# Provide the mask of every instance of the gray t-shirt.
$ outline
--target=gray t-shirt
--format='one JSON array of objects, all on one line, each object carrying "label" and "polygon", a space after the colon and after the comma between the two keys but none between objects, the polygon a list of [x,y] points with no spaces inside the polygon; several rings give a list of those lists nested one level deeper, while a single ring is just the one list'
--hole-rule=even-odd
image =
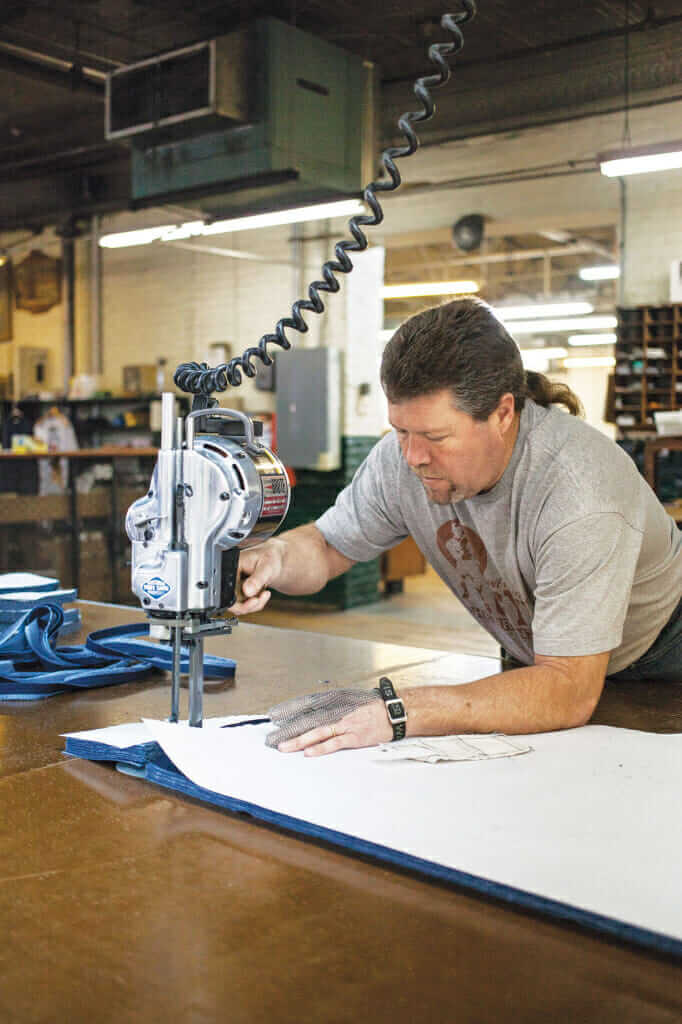
[{"label": "gray t-shirt", "polygon": [[615,673],[634,663],[652,644],[682,597],[682,535],[626,453],[601,433],[557,407],[543,408],[528,400],[522,412],[518,437],[503,476],[491,490],[455,503],[439,505],[429,501],[423,486],[405,462],[393,430],[377,443],[334,505],[315,523],[329,544],[354,561],[370,560],[411,535],[431,565],[482,626],[514,657],[530,665],[535,655],[579,656],[612,650],[607,672]]}]

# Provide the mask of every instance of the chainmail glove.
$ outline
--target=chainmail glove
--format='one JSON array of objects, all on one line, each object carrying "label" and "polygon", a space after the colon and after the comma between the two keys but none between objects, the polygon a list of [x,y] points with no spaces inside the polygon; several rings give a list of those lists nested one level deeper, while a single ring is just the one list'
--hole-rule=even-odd
[{"label": "chainmail glove", "polygon": [[267,712],[276,728],[266,735],[266,745],[275,748],[282,743],[320,726],[332,725],[354,710],[373,702],[382,700],[379,688],[369,690],[337,689],[307,695],[287,701],[275,706]]}]

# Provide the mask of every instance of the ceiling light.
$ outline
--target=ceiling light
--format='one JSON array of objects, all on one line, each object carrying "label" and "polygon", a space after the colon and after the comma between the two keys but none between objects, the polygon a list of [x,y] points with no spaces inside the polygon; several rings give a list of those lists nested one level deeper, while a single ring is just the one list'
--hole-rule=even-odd
[{"label": "ceiling light", "polygon": [[567,349],[559,347],[542,348],[521,349],[522,362],[525,369],[541,373],[545,373],[549,370],[550,364],[550,360],[560,358],[567,355]]},{"label": "ceiling light", "polygon": [[521,354],[524,361],[535,356],[543,357],[547,359],[554,359],[564,357],[568,355],[567,349],[563,347],[537,347],[539,348],[520,349]]},{"label": "ceiling light", "polygon": [[589,314],[593,312],[593,305],[587,302],[567,302],[563,303],[528,304],[515,306],[495,307],[495,314],[504,322],[511,320],[521,320],[536,317],[559,317]]},{"label": "ceiling light", "polygon": [[359,200],[351,199],[258,214],[214,222],[205,226],[203,234],[207,235],[246,230],[340,217],[349,216],[365,212],[364,204]]},{"label": "ceiling light", "polygon": [[569,346],[584,346],[614,344],[616,341],[616,333],[588,334],[581,335],[569,335],[568,340]]},{"label": "ceiling light", "polygon": [[555,319],[513,322],[509,325],[510,331],[513,335],[538,333],[565,332],[573,332],[578,330],[611,329],[616,327],[617,321],[615,316],[596,315],[577,318]]},{"label": "ceiling light", "polygon": [[480,286],[477,282],[469,280],[455,281],[427,282],[398,285],[385,285],[382,289],[382,297],[385,299],[464,294],[478,291]]},{"label": "ceiling light", "polygon": [[600,167],[601,173],[609,177],[617,177],[621,176],[682,168],[682,143],[677,142],[656,146],[630,147],[612,154],[605,154],[600,157]]},{"label": "ceiling light", "polygon": [[609,367],[615,366],[616,359],[611,356],[593,356],[591,357],[571,357],[563,359],[562,364],[565,368]]},{"label": "ceiling light", "polygon": [[203,221],[196,221],[186,222],[166,232],[161,236],[161,240],[165,242],[178,241],[199,236],[204,234],[206,226]]},{"label": "ceiling light", "polygon": [[171,242],[199,236],[207,236],[331,218],[349,216],[365,212],[364,204],[360,200],[352,199],[263,213],[218,221],[206,224],[202,221],[192,221],[177,225],[166,225],[123,232],[102,235],[99,240],[100,247],[115,248],[148,244],[156,241]]},{"label": "ceiling light", "polygon": [[598,265],[596,266],[586,267],[579,269],[579,277],[584,281],[591,281],[610,280],[619,278],[620,274],[620,269],[618,265]]},{"label": "ceiling light", "polygon": [[165,225],[152,228],[138,229],[125,232],[114,233],[100,236],[99,245],[103,247],[111,248],[115,248],[149,244],[160,239],[169,232],[175,230],[175,225]]}]

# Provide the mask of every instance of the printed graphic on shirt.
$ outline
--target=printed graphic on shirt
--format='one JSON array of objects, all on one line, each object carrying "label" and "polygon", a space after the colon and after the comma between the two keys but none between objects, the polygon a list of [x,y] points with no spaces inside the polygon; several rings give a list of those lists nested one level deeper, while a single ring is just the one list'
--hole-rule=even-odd
[{"label": "printed graphic on shirt", "polygon": [[499,638],[500,630],[510,637],[516,636],[522,647],[532,653],[532,631],[531,627],[532,611],[521,594],[512,590],[509,585],[489,567],[488,555],[482,540],[474,531],[455,520],[449,520],[441,525],[437,532],[437,542],[439,550],[453,568],[454,573],[447,578],[454,591],[479,623],[493,635]]}]

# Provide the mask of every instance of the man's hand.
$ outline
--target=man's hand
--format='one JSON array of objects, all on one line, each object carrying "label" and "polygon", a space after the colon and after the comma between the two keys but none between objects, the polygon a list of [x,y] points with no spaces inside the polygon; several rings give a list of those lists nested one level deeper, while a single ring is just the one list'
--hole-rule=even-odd
[{"label": "man's hand", "polygon": [[331,579],[348,570],[355,563],[327,544],[321,533],[314,524],[308,524],[272,538],[260,545],[245,550],[240,554],[238,586],[238,599],[229,610],[236,615],[253,613],[263,609],[271,597],[271,587],[287,595],[302,595],[318,592]]},{"label": "man's hand", "polygon": [[261,611],[272,597],[270,587],[276,583],[282,574],[285,554],[285,543],[278,538],[274,538],[266,543],[241,552],[239,560],[239,571],[237,589],[239,599],[229,610],[236,615],[243,615]]},{"label": "man's hand", "polygon": [[292,754],[296,751],[303,751],[306,758],[315,758],[322,754],[331,754],[360,746],[375,746],[379,743],[387,743],[393,735],[382,701],[351,712],[334,725],[323,725],[302,734],[279,745],[278,750],[285,754]]},{"label": "man's hand", "polygon": [[291,740],[280,743],[277,748],[282,753],[303,751],[305,755],[312,757],[336,752],[343,749],[367,747],[390,741],[392,737],[392,729],[388,721],[383,701],[366,705],[346,715],[338,723],[318,727],[306,732]]},{"label": "man's hand", "polygon": [[315,693],[292,699],[270,709],[268,714],[276,728],[266,736],[266,744],[285,753],[303,750],[307,756],[331,753],[341,749],[371,746],[392,739],[392,730],[379,689],[361,690],[346,688]]}]

